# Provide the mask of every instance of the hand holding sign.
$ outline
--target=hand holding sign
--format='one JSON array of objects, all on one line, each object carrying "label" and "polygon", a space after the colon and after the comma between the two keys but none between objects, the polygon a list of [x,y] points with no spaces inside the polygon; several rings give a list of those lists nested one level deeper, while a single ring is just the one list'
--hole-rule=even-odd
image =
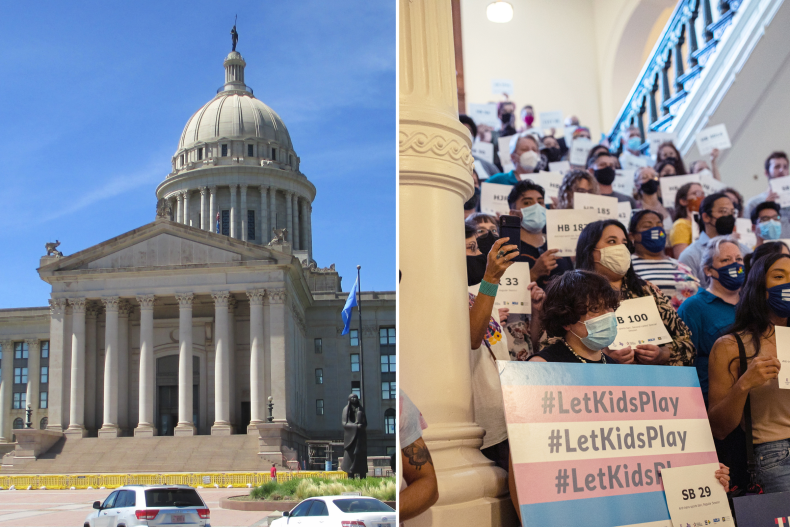
[{"label": "hand holding sign", "polygon": [[603,196],[587,193],[582,193],[576,192],[574,195],[574,210],[590,210],[596,213],[599,219],[618,219],[618,202],[616,197]]},{"label": "hand holding sign", "polygon": [[674,527],[682,527],[687,524],[691,525],[714,524],[710,522],[715,518],[715,523],[723,527],[735,525],[729,506],[725,490],[717,479],[716,474],[719,469],[719,463],[710,463],[683,467],[663,468],[661,473],[667,504],[672,522]]},{"label": "hand holding sign", "polygon": [[618,332],[613,345],[623,347],[630,346],[635,347],[642,344],[650,344],[658,346],[671,343],[672,339],[666,329],[660,316],[653,295],[622,301],[616,312],[618,327]]},{"label": "hand holding sign", "polygon": [[772,192],[776,194],[776,199],[781,207],[785,207],[790,206],[790,175],[785,177],[769,179],[769,186]]},{"label": "hand holding sign", "polygon": [[696,137],[696,141],[698,149],[701,155],[706,155],[715,149],[722,150],[728,149],[732,147],[725,125],[719,124],[708,128],[698,133]]}]

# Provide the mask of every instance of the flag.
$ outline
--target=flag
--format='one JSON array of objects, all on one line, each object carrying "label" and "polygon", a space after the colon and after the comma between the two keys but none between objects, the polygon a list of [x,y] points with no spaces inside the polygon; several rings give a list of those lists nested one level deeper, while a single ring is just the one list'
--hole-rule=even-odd
[{"label": "flag", "polygon": [[216,218],[216,233],[220,234],[220,214],[218,210]]},{"label": "flag", "polygon": [[354,284],[352,291],[350,292],[345,305],[342,311],[342,317],[344,324],[344,328],[341,335],[345,335],[349,333],[353,307],[358,305],[357,300],[358,302],[357,296],[359,293],[359,275]]}]

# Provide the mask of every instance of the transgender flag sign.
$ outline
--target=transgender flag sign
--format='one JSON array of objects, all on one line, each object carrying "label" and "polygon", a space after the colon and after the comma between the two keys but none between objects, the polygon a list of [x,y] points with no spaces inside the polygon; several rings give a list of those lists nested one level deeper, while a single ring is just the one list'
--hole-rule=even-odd
[{"label": "transgender flag sign", "polygon": [[513,466],[523,525],[527,527],[610,527],[648,524],[655,527],[671,524],[660,476],[660,469],[718,462],[696,371],[692,368],[656,366],[574,364],[498,361]]}]

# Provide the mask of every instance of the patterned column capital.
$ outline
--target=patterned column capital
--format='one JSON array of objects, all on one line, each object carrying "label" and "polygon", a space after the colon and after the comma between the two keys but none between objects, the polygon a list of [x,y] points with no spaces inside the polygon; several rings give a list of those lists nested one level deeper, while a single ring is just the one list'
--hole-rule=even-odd
[{"label": "patterned column capital", "polygon": [[119,316],[123,317],[127,317],[131,314],[133,310],[133,306],[127,301],[122,299],[120,300],[118,309],[119,311]]},{"label": "patterned column capital", "polygon": [[263,194],[267,193],[269,189],[269,186],[265,185],[260,185],[259,187],[259,191]]},{"label": "patterned column capital", "polygon": [[41,340],[36,338],[34,339],[25,339],[25,343],[29,345],[28,346],[29,350],[34,350],[38,348],[40,341]]},{"label": "patterned column capital", "polygon": [[136,296],[136,300],[137,300],[140,306],[141,311],[144,310],[153,310],[155,302],[155,295],[151,294],[149,295],[140,295]]},{"label": "patterned column capital", "polygon": [[101,306],[96,304],[95,302],[91,302],[86,305],[86,318],[96,319],[101,311]]},{"label": "patterned column capital", "polygon": [[228,300],[228,307],[229,313],[234,313],[237,307],[238,303],[235,297],[231,294]]},{"label": "patterned column capital", "polygon": [[65,314],[67,303],[67,299],[49,299],[50,311],[51,315],[61,315]]},{"label": "patterned column capital", "polygon": [[266,289],[266,296],[270,304],[282,304],[286,302],[287,296],[285,289]]},{"label": "patterned column capital", "polygon": [[178,201],[182,201],[184,196],[185,195],[181,192],[176,192],[175,195],[176,200]]},{"label": "patterned column capital", "polygon": [[216,307],[226,307],[229,305],[230,295],[229,291],[221,291],[219,292],[212,292],[211,295],[214,301]]},{"label": "patterned column capital", "polygon": [[191,307],[193,302],[194,294],[192,293],[176,293],[175,296],[178,302],[180,308]]},{"label": "patterned column capital", "polygon": [[202,187],[199,188],[199,189],[201,196],[206,196],[206,195],[208,192],[208,187],[204,186]]},{"label": "patterned column capital", "polygon": [[240,188],[243,193],[245,193],[247,192],[248,184],[240,184]]},{"label": "patterned column capital", "polygon": [[246,291],[249,301],[251,305],[263,305],[264,299],[266,295],[266,289],[254,289]]},{"label": "patterned column capital", "polygon": [[120,297],[115,296],[113,297],[105,297],[100,299],[104,305],[105,311],[109,313],[112,312],[118,313],[119,309],[120,301]]},{"label": "patterned column capital", "polygon": [[70,306],[72,307],[73,313],[85,313],[86,309],[86,305],[87,299],[85,298],[73,298],[68,300]]},{"label": "patterned column capital", "polygon": [[216,194],[217,186],[218,185],[211,185],[207,187],[209,190],[211,194]]},{"label": "patterned column capital", "polygon": [[232,192],[235,192],[237,190],[238,186],[238,184],[229,184],[229,186]]}]

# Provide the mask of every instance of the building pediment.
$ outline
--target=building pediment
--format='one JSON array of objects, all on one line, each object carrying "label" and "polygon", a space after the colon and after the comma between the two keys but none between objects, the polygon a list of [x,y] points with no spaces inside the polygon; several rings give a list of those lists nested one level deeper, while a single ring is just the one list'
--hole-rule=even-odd
[{"label": "building pediment", "polygon": [[39,268],[41,277],[69,271],[85,272],[107,270],[155,269],[205,266],[209,267],[242,265],[243,262],[259,262],[274,264],[290,264],[294,256],[270,248],[237,240],[227,236],[205,231],[163,219],[159,219],[144,226],[71,255],[58,259]]}]

